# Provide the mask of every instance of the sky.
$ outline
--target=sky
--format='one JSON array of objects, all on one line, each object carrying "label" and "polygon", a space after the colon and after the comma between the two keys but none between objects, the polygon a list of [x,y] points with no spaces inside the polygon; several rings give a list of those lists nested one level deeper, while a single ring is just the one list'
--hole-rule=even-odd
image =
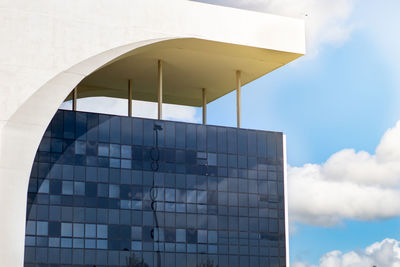
[{"label": "sky", "polygon": [[[358,267],[363,266],[400,267],[400,121],[400,46],[400,37],[398,33],[400,2],[393,0],[377,1],[365,0],[197,0],[210,3],[305,19],[306,26],[307,55],[243,87],[242,92],[242,123],[244,128],[283,131],[287,136],[290,236],[290,259],[292,267]],[[235,126],[235,94],[231,93],[208,105],[208,124]],[[165,119],[201,122],[201,110],[194,108],[165,105]],[[135,101],[134,116],[156,117],[156,103],[151,104]],[[99,99],[108,105],[111,113],[126,114],[126,105],[117,100],[109,99]],[[94,111],[89,98],[77,101],[80,109]]]}]

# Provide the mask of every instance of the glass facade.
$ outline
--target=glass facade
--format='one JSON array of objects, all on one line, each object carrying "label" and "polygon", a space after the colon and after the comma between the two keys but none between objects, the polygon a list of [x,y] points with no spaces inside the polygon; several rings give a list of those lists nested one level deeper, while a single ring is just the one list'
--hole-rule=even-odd
[{"label": "glass facade", "polygon": [[283,149],[281,133],[202,125],[59,110],[46,131],[36,155],[29,183],[25,248],[25,266],[97,266],[183,266],[285,266],[285,226],[283,168]]}]

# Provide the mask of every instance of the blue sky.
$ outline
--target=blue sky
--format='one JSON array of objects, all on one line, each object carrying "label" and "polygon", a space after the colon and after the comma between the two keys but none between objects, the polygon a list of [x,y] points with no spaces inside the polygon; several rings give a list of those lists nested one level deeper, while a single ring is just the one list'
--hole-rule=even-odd
[{"label": "blue sky", "polygon": [[[242,123],[244,128],[249,128],[282,131],[287,135],[289,194],[289,214],[291,226],[290,241],[290,256],[292,267],[349,267],[368,266],[391,267],[400,266],[400,124],[396,124],[400,117],[400,36],[398,32],[400,3],[394,0],[379,1],[362,0],[198,0],[207,2],[306,19],[307,31],[307,55],[245,86],[242,91]],[[208,124],[236,126],[235,92],[208,104]],[[165,106],[165,118],[200,122],[201,114],[200,109]],[[156,117],[156,104],[145,104],[137,102],[134,116]],[[115,102],[113,113],[126,114],[126,105]],[[82,99],[78,105],[82,111],[86,109],[93,111],[93,107]]]}]

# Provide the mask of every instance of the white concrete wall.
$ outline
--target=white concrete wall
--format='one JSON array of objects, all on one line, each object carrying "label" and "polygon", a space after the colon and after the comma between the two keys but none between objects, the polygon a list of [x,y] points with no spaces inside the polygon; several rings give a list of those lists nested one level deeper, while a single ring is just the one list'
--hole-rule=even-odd
[{"label": "white concrete wall", "polygon": [[27,187],[34,156],[45,129],[58,108],[68,94],[84,77],[111,60],[137,47],[167,39],[191,37],[299,53],[305,53],[304,28],[302,21],[264,14],[180,0],[86,0],[82,1],[40,0],[0,0],[0,215],[0,266],[23,266],[23,260]]}]

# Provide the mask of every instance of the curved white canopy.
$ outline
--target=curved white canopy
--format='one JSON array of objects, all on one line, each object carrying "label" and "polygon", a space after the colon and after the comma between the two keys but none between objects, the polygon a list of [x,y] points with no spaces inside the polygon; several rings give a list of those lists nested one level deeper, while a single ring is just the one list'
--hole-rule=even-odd
[{"label": "curved white canopy", "polygon": [[237,70],[241,70],[242,84],[244,85],[284,65],[303,55],[301,54],[260,48],[191,38],[164,41],[143,47],[128,53],[85,78],[78,86],[78,97],[99,96],[106,96],[122,98],[128,98],[128,79],[133,81],[133,99],[157,102],[157,60],[163,60],[163,103],[197,106],[202,106],[202,88],[207,88],[207,102],[210,102],[236,89],[235,75]]},{"label": "curved white canopy", "polygon": [[244,85],[284,65],[301,56],[302,54],[227,43],[191,38],[164,41],[146,46],[135,50],[123,56],[98,70],[84,79],[78,86],[78,97],[99,96],[106,96],[122,98],[128,98],[128,79],[133,81],[133,99],[157,102],[157,60],[163,60],[163,102],[168,103],[195,106],[202,106],[202,88],[207,88],[207,102],[210,102],[236,89],[235,75],[237,70],[241,70],[242,84]]}]

